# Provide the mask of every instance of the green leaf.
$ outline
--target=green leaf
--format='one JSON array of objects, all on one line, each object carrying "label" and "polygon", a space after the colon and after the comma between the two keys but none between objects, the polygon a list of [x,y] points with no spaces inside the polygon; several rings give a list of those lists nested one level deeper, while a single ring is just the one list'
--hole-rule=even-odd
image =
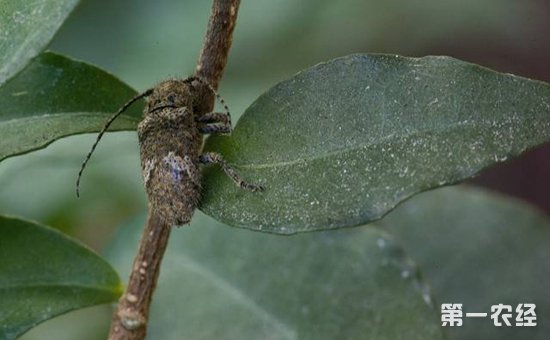
[{"label": "green leaf", "polygon": [[35,0],[31,1],[11,0],[1,0],[0,5],[0,86],[22,69],[37,55],[45,48],[61,25],[77,4],[79,0]]},{"label": "green leaf", "polygon": [[0,339],[14,339],[22,334],[38,323],[71,310],[93,305],[114,302],[121,293],[121,286],[118,276],[109,264],[88,248],[53,229],[31,222],[9,217],[0,217]]},{"label": "green leaf", "polygon": [[[231,229],[197,215],[190,227],[174,229],[153,302],[147,334],[150,339],[416,339],[443,339],[438,316],[433,307],[427,287],[419,280],[416,268],[401,250],[385,232],[374,228],[361,228],[319,233],[311,233],[288,237]],[[121,275],[127,278],[144,220],[140,218],[122,228],[109,253],[115,267],[121,268]]]},{"label": "green leaf", "polygon": [[[0,145],[0,159],[38,149],[64,136],[100,130],[110,116],[129,99],[135,95],[135,91],[113,76],[91,65],[49,52],[46,52],[37,57],[27,68],[0,88],[0,134],[2,138]],[[128,130],[135,129],[141,117],[140,105],[134,105],[124,114],[119,117],[112,126],[111,130]]]},{"label": "green leaf", "polygon": [[[550,218],[521,202],[479,190],[454,188],[447,188],[423,194],[405,203],[385,218],[382,223],[388,227],[422,269],[434,291],[436,301],[443,303],[463,303],[463,312],[488,312],[488,317],[479,319],[463,318],[463,327],[447,327],[452,339],[516,340],[521,339],[542,340],[550,337],[550,325],[548,317],[550,313],[550,296],[547,291],[550,286]],[[536,303],[537,327],[495,327],[491,318],[491,306],[500,303],[512,305],[514,312],[511,322],[515,326],[516,308],[518,303]]]},{"label": "green leaf", "polygon": [[213,136],[208,139],[205,149],[219,151],[248,181],[266,186],[265,193],[250,193],[239,189],[216,167],[211,167],[205,174],[202,211],[229,225],[277,233],[291,233],[359,225],[378,219],[402,201],[419,192],[445,185],[453,184],[473,176],[483,169],[550,140],[550,88],[548,84],[511,75],[499,74],[485,68],[446,57],[407,58],[389,55],[352,55],[315,66],[272,88],[248,108],[231,136]]},{"label": "green leaf", "polygon": [[73,311],[49,320],[33,328],[17,340],[103,340],[108,338],[109,329],[113,312],[112,304],[104,304]]}]

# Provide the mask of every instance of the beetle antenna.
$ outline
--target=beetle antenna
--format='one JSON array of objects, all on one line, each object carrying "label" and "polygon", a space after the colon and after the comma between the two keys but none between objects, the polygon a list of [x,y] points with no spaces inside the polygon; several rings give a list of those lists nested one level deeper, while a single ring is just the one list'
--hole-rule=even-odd
[{"label": "beetle antenna", "polygon": [[112,116],[108,120],[98,135],[97,138],[82,164],[77,178],[76,185],[76,194],[79,198],[79,189],[81,177],[84,170],[86,166],[98,144],[100,140],[106,131],[116,118],[130,107],[133,103],[142,98],[150,95],[153,91],[153,89],[149,89],[135,96],[127,102]]},{"label": "beetle antenna", "polygon": [[215,96],[218,101],[224,108],[226,115],[227,113],[228,119],[228,123],[230,127],[232,125],[230,112],[228,107],[225,101],[222,97],[211,84],[207,81],[199,77],[197,77],[197,79],[204,83],[212,92]]}]

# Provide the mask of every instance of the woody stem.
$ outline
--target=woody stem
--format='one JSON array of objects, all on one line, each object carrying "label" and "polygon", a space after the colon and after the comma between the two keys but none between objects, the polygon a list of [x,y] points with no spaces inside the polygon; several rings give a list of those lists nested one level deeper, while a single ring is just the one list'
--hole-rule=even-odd
[{"label": "woody stem", "polygon": [[[227,62],[229,52],[232,42],[232,34],[235,27],[240,1],[241,0],[214,0],[204,44],[196,67],[195,76],[203,79],[212,85],[213,89],[217,89]],[[211,100],[213,105],[213,98]]]},{"label": "woody stem", "polygon": [[[142,236],[138,252],[135,258],[127,287],[119,302],[113,317],[109,336],[109,340],[140,340],[145,338],[151,301],[160,271],[160,266],[168,243],[171,227],[163,223],[154,211],[150,211]],[[195,76],[200,77],[216,89],[223,74],[232,40],[232,34],[235,26],[240,0],[214,0],[206,36],[196,69]],[[213,95],[205,95],[201,98],[203,105],[198,106],[205,112],[197,112],[198,115],[205,114],[213,107],[214,99]]]}]

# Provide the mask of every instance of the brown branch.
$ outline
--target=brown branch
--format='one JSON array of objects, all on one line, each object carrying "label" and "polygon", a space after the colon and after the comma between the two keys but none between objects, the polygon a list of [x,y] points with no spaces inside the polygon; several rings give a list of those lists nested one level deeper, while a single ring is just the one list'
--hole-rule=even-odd
[{"label": "brown branch", "polygon": [[[172,227],[164,224],[154,212],[150,211],[135,260],[126,290],[120,299],[112,321],[109,337],[110,340],[141,340],[145,338],[150,305],[152,297],[160,271],[160,266],[167,246],[170,233]],[[236,20],[240,0],[214,0],[206,36],[196,69],[195,75],[210,83],[216,90],[221,79],[227,60],[232,40],[232,35]],[[203,104],[199,106],[199,115],[212,110],[214,103],[214,98],[208,90],[201,97]]]},{"label": "brown branch", "polygon": [[235,27],[240,0],[214,0],[203,48],[196,67],[195,76],[203,79],[210,83],[216,89],[217,89],[223,73],[227,60],[229,51],[232,41],[232,33]]},{"label": "brown branch", "polygon": [[135,257],[127,288],[120,300],[116,311],[114,314],[109,339],[144,339],[146,334],[146,328],[151,300],[156,284],[160,269],[161,262],[168,243],[171,227],[163,224],[155,214],[150,213],[141,240],[137,256]]}]

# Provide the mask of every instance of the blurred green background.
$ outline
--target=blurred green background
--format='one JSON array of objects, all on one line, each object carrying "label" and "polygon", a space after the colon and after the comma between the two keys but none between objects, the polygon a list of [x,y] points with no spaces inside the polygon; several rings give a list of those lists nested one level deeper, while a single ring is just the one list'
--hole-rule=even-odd
[{"label": "blurred green background", "polygon": [[[410,56],[449,55],[502,71],[550,82],[550,3],[546,0],[301,0],[255,0],[242,2],[228,65],[219,90],[229,106],[235,121],[252,101],[271,86],[305,68],[325,60],[354,53],[376,52],[401,54]],[[76,174],[96,135],[73,136],[54,143],[44,150],[5,160],[0,166],[0,213],[25,216],[64,230],[100,251],[119,224],[146,209],[145,193],[142,188],[139,167],[137,138],[135,132],[109,133],[103,140],[89,165],[82,182],[82,198],[77,200],[74,193]],[[113,73],[139,91],[147,88],[168,77],[184,77],[192,73],[202,44],[211,5],[210,1],[184,0],[83,0],[53,40],[50,49],[97,65]],[[521,158],[488,170],[471,182],[520,197],[550,212],[550,180],[550,148],[547,146],[530,152]],[[32,336],[34,331],[28,334],[28,339],[41,338]]]}]

